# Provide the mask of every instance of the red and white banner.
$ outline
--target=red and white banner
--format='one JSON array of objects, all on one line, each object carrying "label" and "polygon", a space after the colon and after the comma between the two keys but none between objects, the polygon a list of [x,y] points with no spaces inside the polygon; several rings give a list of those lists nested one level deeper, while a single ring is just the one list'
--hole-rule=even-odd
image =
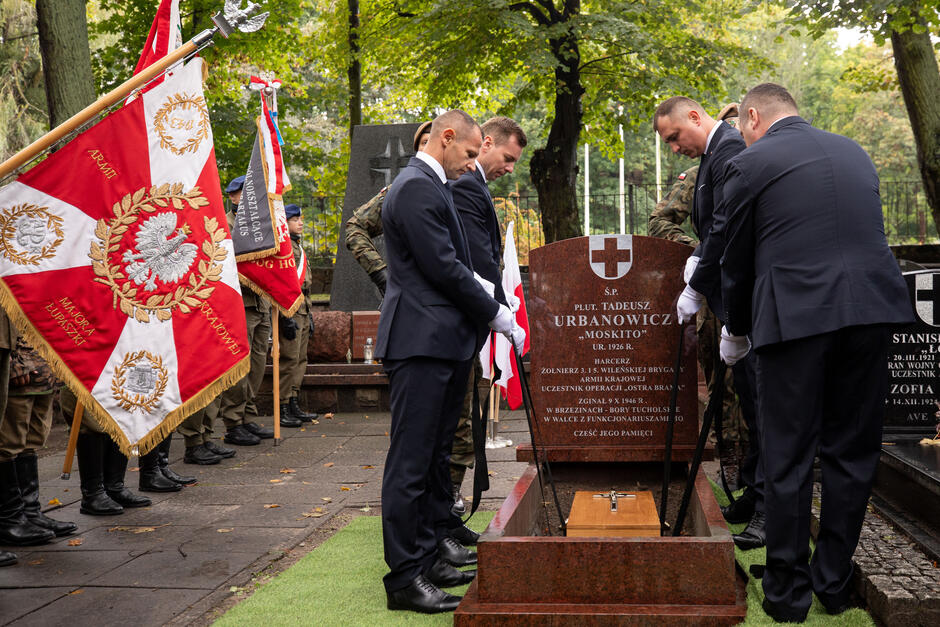
[{"label": "red and white banner", "polygon": [[[173,52],[183,44],[179,6],[179,0],[162,0],[158,8],[146,43],[134,71],[136,75],[155,62]],[[160,76],[146,86],[143,91],[150,89],[174,74],[171,70]]]},{"label": "red and white banner", "polygon": [[[491,333],[480,353],[484,378],[492,379],[494,374],[492,363],[500,369],[500,378],[493,383],[501,387],[510,409],[517,409],[522,403],[521,381],[510,341],[501,334]],[[513,296],[518,299],[519,307],[515,314],[516,324],[525,330],[526,335],[522,355],[529,351],[529,327],[519,265],[514,240],[514,223],[510,222],[507,226],[503,257],[504,267],[502,278],[502,287],[510,302]]]},{"label": "red and white banner", "polygon": [[203,60],[194,59],[166,80],[89,129],[0,191],[0,301],[26,339],[38,350],[128,456],[137,447],[144,453],[162,440],[188,415],[199,409],[248,372],[249,348],[232,242],[227,227],[216,164],[210,120],[202,87]]}]

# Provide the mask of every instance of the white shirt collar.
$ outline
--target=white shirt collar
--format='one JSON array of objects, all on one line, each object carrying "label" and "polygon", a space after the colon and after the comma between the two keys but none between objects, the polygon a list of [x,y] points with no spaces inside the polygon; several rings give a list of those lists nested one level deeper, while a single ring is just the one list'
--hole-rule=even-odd
[{"label": "white shirt collar", "polygon": [[484,184],[487,184],[487,180],[486,176],[485,171],[478,160],[475,160],[475,166],[477,170],[480,174],[483,180]]},{"label": "white shirt collar", "polygon": [[722,121],[717,121],[714,125],[707,138],[705,150],[705,154],[707,152],[713,137],[716,133],[719,127],[719,125],[723,123]]},{"label": "white shirt collar", "polygon": [[443,167],[435,158],[423,151],[420,151],[416,153],[415,157],[423,161],[429,165],[440,180],[442,184],[446,184],[447,180]]}]

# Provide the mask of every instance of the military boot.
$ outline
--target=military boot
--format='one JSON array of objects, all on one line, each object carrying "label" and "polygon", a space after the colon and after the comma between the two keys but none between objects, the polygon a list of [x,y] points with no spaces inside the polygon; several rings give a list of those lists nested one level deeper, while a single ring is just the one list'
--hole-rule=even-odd
[{"label": "military boot", "polygon": [[147,492],[174,492],[182,489],[182,484],[167,478],[161,470],[160,463],[160,443],[146,454],[139,456],[139,490]]},{"label": "military boot", "polygon": [[47,543],[55,538],[55,533],[51,530],[36,526],[26,517],[22,498],[17,477],[15,459],[0,461],[0,545],[27,546]]},{"label": "military boot", "polygon": [[302,424],[301,420],[292,412],[290,404],[282,401],[279,408],[280,416],[279,421],[281,427],[294,428],[299,428]]},{"label": "military boot", "polygon": [[14,553],[0,550],[0,567],[9,566],[16,564],[18,560],[17,555]]},{"label": "military boot", "polygon": [[166,479],[182,485],[191,485],[197,483],[197,477],[193,476],[184,476],[178,474],[170,468],[168,459],[172,440],[172,434],[157,446],[158,454],[158,462],[160,471]]},{"label": "military boot", "polygon": [[78,460],[82,498],[80,506],[80,512],[87,515],[103,516],[108,515],[117,515],[123,513],[123,507],[109,497],[105,490],[103,482],[103,454],[104,439],[109,439],[107,435],[93,432],[79,433],[76,447]]},{"label": "military boot", "polygon": [[42,512],[39,500],[38,471],[38,459],[35,453],[22,453],[15,459],[17,478],[24,507],[25,516],[35,525],[53,531],[56,536],[63,536],[71,534],[78,530],[76,523],[58,521],[48,517]]},{"label": "military boot", "polygon": [[126,508],[145,507],[152,505],[151,499],[131,492],[124,483],[128,460],[107,434],[98,434],[103,442],[103,478],[104,488],[108,496],[116,503]]},{"label": "military boot", "polygon": [[299,405],[298,398],[296,396],[289,398],[289,406],[292,414],[297,418],[303,422],[311,422],[314,424],[318,424],[319,415],[316,413],[309,413],[304,411]]}]

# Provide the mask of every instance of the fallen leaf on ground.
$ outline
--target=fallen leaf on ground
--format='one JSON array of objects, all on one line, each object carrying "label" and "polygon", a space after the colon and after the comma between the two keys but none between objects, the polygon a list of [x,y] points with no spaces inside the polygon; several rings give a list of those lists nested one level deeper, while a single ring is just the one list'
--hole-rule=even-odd
[{"label": "fallen leaf on ground", "polygon": [[239,590],[240,589],[236,586],[231,586],[229,590],[229,591],[233,593],[237,593]]},{"label": "fallen leaf on ground", "polygon": [[311,483],[307,481],[302,481],[302,484],[305,485],[311,485]]},{"label": "fallen leaf on ground", "polygon": [[340,491],[349,491],[352,489],[346,486],[342,486],[340,489],[342,490]]},{"label": "fallen leaf on ground", "polygon": [[305,432],[306,430],[305,428],[301,428],[300,430],[301,432]]},{"label": "fallen leaf on ground", "polygon": [[321,507],[317,507],[312,510],[308,512],[305,512],[301,515],[304,517],[312,517],[316,518],[321,517],[325,515],[325,513]]},{"label": "fallen leaf on ground", "polygon": [[372,465],[364,465],[360,467],[363,469],[374,469],[374,466]]},{"label": "fallen leaf on ground", "polygon": [[264,508],[269,509],[278,508],[281,506],[278,504],[266,504],[265,503]]},{"label": "fallen leaf on ground", "polygon": [[361,507],[359,511],[364,512],[370,512],[371,510],[372,509],[368,506],[366,506],[362,508]]},{"label": "fallen leaf on ground", "polygon": [[297,472],[293,469],[287,468],[283,468],[285,469],[281,469],[280,472],[282,474],[289,474]]},{"label": "fallen leaf on ground", "polygon": [[334,462],[328,462],[324,464],[323,463],[323,467],[327,467],[328,468],[334,466]]},{"label": "fallen leaf on ground", "polygon": [[139,471],[139,467],[132,467],[128,469],[131,472],[137,472]]},{"label": "fallen leaf on ground", "polygon": [[154,526],[140,526],[136,527],[128,526],[117,526],[108,528],[108,532],[121,531],[128,531],[136,534],[152,532],[159,528],[165,527],[170,525],[170,523],[166,523],[166,524]]},{"label": "fallen leaf on ground", "polygon": [[44,562],[44,558],[39,558],[39,559],[28,562],[29,565],[40,565]]},{"label": "fallen leaf on ground", "polygon": [[68,545],[71,546],[79,546],[83,544],[83,539],[81,538],[77,538],[68,541]]},{"label": "fallen leaf on ground", "polygon": [[330,497],[321,497],[321,500],[328,503],[333,501],[334,500]]},{"label": "fallen leaf on ground", "polygon": [[79,589],[69,592],[69,595],[76,595],[81,594],[85,591],[82,589]]},{"label": "fallen leaf on ground", "polygon": [[52,505],[54,506],[61,505],[61,501],[57,498],[52,498],[48,503],[48,505]]},{"label": "fallen leaf on ground", "polygon": [[228,533],[233,531],[233,528],[221,528],[216,530],[219,533]]},{"label": "fallen leaf on ground", "polygon": [[387,430],[385,433],[386,438],[388,435],[389,437],[389,433]]},{"label": "fallen leaf on ground", "polygon": [[334,413],[326,413],[323,417],[326,419],[333,419],[334,415]]},{"label": "fallen leaf on ground", "polygon": [[495,476],[497,473],[494,471],[488,471],[488,476]]},{"label": "fallen leaf on ground", "polygon": [[283,481],[280,479],[272,479],[268,481],[271,483],[279,483]]},{"label": "fallen leaf on ground", "polygon": [[321,437],[321,438],[325,438],[326,436],[326,434],[322,434]]}]

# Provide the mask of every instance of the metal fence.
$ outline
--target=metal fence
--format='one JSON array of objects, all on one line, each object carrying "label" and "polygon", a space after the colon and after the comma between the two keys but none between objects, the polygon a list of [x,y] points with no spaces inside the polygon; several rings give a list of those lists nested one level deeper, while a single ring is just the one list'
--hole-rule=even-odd
[{"label": "metal fence", "polygon": [[[881,181],[881,193],[886,233],[889,244],[913,244],[940,243],[936,227],[930,213],[921,181]],[[318,263],[328,265],[335,257],[337,244],[341,245],[343,197],[309,197],[303,200],[305,220],[305,237],[309,250],[315,254]],[[537,196],[510,196],[492,198],[504,234],[509,221],[514,223],[515,241],[521,264],[527,265],[529,251],[545,243],[540,210]],[[647,236],[649,216],[657,205],[655,184],[629,184],[623,195],[623,232]],[[621,233],[621,194],[595,194],[590,196],[590,234]],[[687,220],[681,227],[691,235],[693,230]],[[579,204],[579,221],[583,225],[583,204]],[[662,194],[669,190],[663,185]]]}]

